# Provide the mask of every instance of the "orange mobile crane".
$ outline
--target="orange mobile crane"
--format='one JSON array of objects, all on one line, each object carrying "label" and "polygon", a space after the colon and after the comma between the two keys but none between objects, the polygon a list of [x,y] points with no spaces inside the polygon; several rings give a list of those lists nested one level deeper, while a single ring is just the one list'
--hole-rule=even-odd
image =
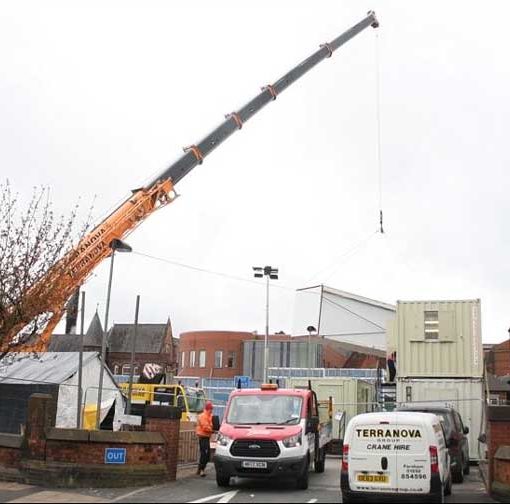
[{"label": "orange mobile crane", "polygon": [[[47,348],[52,332],[62,317],[68,300],[85,281],[97,265],[112,253],[111,244],[113,240],[124,238],[130,233],[152,213],[172,202],[177,197],[173,189],[175,185],[217,147],[267,104],[276,99],[278,95],[321,61],[332,56],[334,51],[369,26],[377,28],[379,24],[374,12],[370,11],[364,19],[329,43],[322,44],[318,50],[274,83],[263,87],[260,93],[240,109],[225,116],[225,120],[207,136],[197,144],[184,148],[184,154],[157,177],[144,187],[133,191],[132,195],[89,233],[38,282],[31,287],[24,302],[26,317],[5,337],[1,352],[21,344],[20,350],[31,351],[43,351]],[[23,345],[25,329],[41,314],[47,314],[48,322],[36,341]]]}]

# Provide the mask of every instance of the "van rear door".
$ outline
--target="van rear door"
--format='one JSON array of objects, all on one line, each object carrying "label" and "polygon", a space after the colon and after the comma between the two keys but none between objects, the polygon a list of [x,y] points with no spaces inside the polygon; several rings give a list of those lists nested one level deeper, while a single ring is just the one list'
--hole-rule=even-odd
[{"label": "van rear door", "polygon": [[430,458],[427,428],[422,425],[413,425],[412,422],[397,423],[397,415],[388,416],[389,421],[377,423],[359,425],[354,429],[349,456],[349,484],[354,491],[369,492],[419,494],[428,493],[430,489]]},{"label": "van rear door", "polygon": [[398,476],[396,452],[392,448],[392,444],[385,435],[388,424],[373,423],[359,424],[354,428],[349,449],[349,483],[351,490],[359,492],[398,493]]}]

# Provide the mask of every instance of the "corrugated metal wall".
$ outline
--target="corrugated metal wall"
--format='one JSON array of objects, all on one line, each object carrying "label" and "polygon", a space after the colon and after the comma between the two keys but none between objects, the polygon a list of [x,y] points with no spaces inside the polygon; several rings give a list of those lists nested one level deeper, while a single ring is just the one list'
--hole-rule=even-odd
[{"label": "corrugated metal wall", "polygon": [[[331,396],[333,399],[333,409],[334,413],[343,411],[346,415],[345,422],[346,427],[350,419],[359,414],[373,411],[377,409],[375,402],[375,385],[364,381],[352,378],[312,378],[312,387],[317,394],[319,400],[328,400]],[[308,379],[300,378],[287,378],[287,386],[291,388],[296,387],[306,387],[308,384]],[[333,437],[338,439],[340,430],[340,425],[338,420],[334,419],[333,424]]]},{"label": "corrugated metal wall", "polygon": [[[307,341],[284,341],[278,342],[270,341],[268,345],[268,367],[292,367],[297,368],[320,367],[323,362],[323,348],[321,344],[312,342],[310,345],[310,355]],[[264,340],[258,340],[256,341],[248,341],[243,343],[243,375],[250,376],[255,380],[262,380],[264,375],[263,371],[264,365]]]},{"label": "corrugated metal wall", "polygon": [[[481,337],[481,319],[480,300],[473,301],[398,302],[396,322],[393,327],[393,335],[388,339],[396,344],[397,358],[397,376],[401,378],[433,378],[440,377],[479,378],[483,377],[483,353]],[[425,339],[425,311],[437,311],[439,315],[438,325],[440,337],[436,340]]]},{"label": "corrugated metal wall", "polygon": [[469,427],[470,459],[479,461],[478,436],[485,431],[484,406],[484,382],[480,379],[473,379],[469,380],[455,379],[428,380],[424,379],[406,379],[397,381],[397,402],[405,404],[414,404],[420,401],[427,401],[422,404],[431,404],[452,407],[458,411],[461,415],[465,426]]}]

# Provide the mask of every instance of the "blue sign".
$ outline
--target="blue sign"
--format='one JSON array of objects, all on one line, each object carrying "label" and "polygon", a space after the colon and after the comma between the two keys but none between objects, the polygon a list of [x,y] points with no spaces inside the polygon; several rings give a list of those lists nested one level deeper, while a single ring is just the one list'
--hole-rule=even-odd
[{"label": "blue sign", "polygon": [[235,379],[235,385],[236,389],[240,384],[241,388],[250,388],[251,384],[251,377],[249,376],[236,376]]},{"label": "blue sign", "polygon": [[126,448],[105,448],[105,464],[126,464]]}]

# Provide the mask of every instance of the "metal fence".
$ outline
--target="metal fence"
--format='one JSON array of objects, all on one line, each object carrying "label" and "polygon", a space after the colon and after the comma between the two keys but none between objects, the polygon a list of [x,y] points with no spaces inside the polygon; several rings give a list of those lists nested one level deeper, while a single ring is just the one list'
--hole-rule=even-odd
[{"label": "metal fence", "polygon": [[199,453],[198,444],[198,439],[195,430],[188,428],[180,431],[179,437],[178,460],[178,465],[189,465],[194,464],[198,462]]},{"label": "metal fence", "polygon": [[378,379],[378,368],[369,369],[333,368],[297,368],[275,367],[270,367],[268,370],[268,374],[272,379],[283,378],[323,378],[334,377],[357,378],[363,379],[369,381]]}]

